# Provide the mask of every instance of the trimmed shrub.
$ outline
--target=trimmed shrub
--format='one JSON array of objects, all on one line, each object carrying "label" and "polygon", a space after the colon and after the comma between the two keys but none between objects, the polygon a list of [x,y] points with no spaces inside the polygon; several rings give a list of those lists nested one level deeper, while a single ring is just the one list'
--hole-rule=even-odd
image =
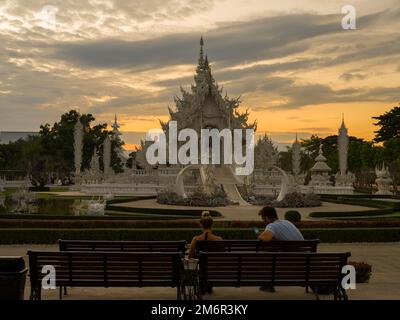
[{"label": "trimmed shrub", "polygon": [[284,216],[285,220],[287,220],[291,222],[297,222],[301,221],[301,215],[298,211],[294,210],[290,210],[286,212]]},{"label": "trimmed shrub", "polygon": [[369,264],[364,262],[360,262],[350,261],[347,263],[354,266],[356,271],[356,282],[359,283],[368,283],[372,273],[372,266]]},{"label": "trimmed shrub", "polygon": [[226,193],[221,189],[217,189],[217,191],[210,195],[205,194],[199,190],[189,194],[187,198],[184,198],[172,191],[167,190],[159,192],[157,196],[157,202],[161,204],[173,205],[177,205],[197,207],[208,207],[227,206],[229,203]]},{"label": "trimmed shrub", "polygon": [[291,192],[293,193],[288,193],[283,200],[279,201],[274,201],[273,204],[274,207],[283,208],[289,208],[310,207],[314,207],[321,206],[321,202],[319,196],[313,193],[303,194],[299,192]]},{"label": "trimmed shrub", "polygon": [[[62,216],[57,217],[51,216],[37,218],[36,215],[11,215],[6,218],[0,214],[0,228],[92,228],[185,228],[200,227],[198,218],[182,216],[170,218],[172,216],[157,216],[144,214],[143,216],[115,216],[95,217],[89,216],[85,217],[73,216]],[[303,229],[342,228],[400,228],[400,220],[386,221],[346,221],[332,220],[307,221],[293,222],[297,227]],[[265,223],[261,221],[248,221],[242,220],[238,221],[222,220],[214,220],[214,227],[219,228],[251,228],[255,226],[261,228],[265,228]]]},{"label": "trimmed shrub", "polygon": [[[193,237],[201,232],[200,228],[150,228],[146,229],[140,228],[117,228],[113,229],[109,228],[93,229],[61,229],[33,228],[27,229],[8,228],[4,229],[0,229],[0,244],[22,244],[26,243],[49,244],[56,243],[58,239],[75,239],[98,240],[185,240],[190,241]],[[343,229],[301,229],[303,236],[307,239],[319,239],[323,242],[327,243],[342,242],[389,242],[400,241],[400,228],[392,228],[358,229],[353,228]],[[224,239],[254,239],[254,233],[251,228],[215,228],[213,231]]]},{"label": "trimmed shrub", "polygon": [[37,186],[35,187],[29,187],[29,191],[36,192],[46,192],[50,191],[50,188],[48,187],[41,186]]},{"label": "trimmed shrub", "polygon": [[245,200],[251,204],[256,205],[267,206],[271,206],[273,203],[275,198],[273,196],[267,195],[263,195],[253,194],[246,197],[245,196]]}]

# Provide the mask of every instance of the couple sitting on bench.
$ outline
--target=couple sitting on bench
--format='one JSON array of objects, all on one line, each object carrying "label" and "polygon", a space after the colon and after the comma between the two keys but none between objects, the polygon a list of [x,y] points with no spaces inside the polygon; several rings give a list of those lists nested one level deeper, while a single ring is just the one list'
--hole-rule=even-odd
[{"label": "couple sitting on bench", "polygon": [[[294,224],[289,221],[279,219],[275,208],[271,207],[264,207],[260,210],[259,214],[262,220],[267,224],[265,230],[261,232],[256,231],[258,240],[265,241],[302,241],[304,238],[298,228]],[[204,211],[201,216],[200,223],[203,229],[203,233],[197,236],[192,239],[189,251],[189,258],[194,258],[196,255],[196,245],[197,241],[202,241],[206,240],[211,241],[219,241],[223,239],[212,232],[213,219],[208,211]],[[270,287],[262,286],[259,290],[270,292],[275,292],[274,287]],[[213,292],[211,287],[206,290],[209,293]]]}]

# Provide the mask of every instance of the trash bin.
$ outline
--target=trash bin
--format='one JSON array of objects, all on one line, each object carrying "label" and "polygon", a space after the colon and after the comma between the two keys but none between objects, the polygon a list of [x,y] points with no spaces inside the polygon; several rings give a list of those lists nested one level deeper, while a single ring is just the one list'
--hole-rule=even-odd
[{"label": "trash bin", "polygon": [[0,257],[0,300],[24,300],[24,294],[26,278],[27,269],[25,267],[25,263],[23,257]]}]

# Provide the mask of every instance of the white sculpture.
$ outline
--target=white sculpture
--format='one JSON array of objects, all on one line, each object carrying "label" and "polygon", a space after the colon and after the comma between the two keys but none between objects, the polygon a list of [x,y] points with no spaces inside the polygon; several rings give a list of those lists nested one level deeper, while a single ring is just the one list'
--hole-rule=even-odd
[{"label": "white sculpture", "polygon": [[75,175],[76,177],[80,175],[81,171],[82,158],[83,146],[83,126],[79,118],[75,125],[74,130],[74,155]]},{"label": "white sculpture", "polygon": [[106,201],[94,200],[90,200],[88,206],[88,214],[91,215],[95,215],[99,216],[104,215],[105,211]]},{"label": "white sculpture", "polygon": [[111,165],[111,141],[108,135],[107,135],[104,141],[103,146],[103,157],[104,175],[106,179],[110,174],[112,170]]},{"label": "white sculpture", "polygon": [[14,205],[13,209],[12,211],[16,213],[28,213],[28,214],[33,212],[35,208],[34,209],[33,202],[34,204],[36,198],[34,193],[30,191],[28,186],[24,184],[18,191],[13,194],[11,198]]},{"label": "white sculpture", "polygon": [[392,184],[392,180],[388,169],[385,165],[384,163],[383,163],[381,168],[376,167],[375,169],[376,177],[377,175],[376,181],[375,179],[378,189],[378,191],[374,194],[381,195],[392,195],[392,193],[390,189]]},{"label": "white sculpture", "polygon": [[344,121],[344,117],[342,117],[342,122],[341,126],[338,131],[338,137],[337,141],[338,147],[339,171],[335,176],[335,188],[337,194],[353,194],[354,192],[353,184],[355,180],[355,176],[347,170],[348,154],[349,142],[348,131],[345,125]]}]

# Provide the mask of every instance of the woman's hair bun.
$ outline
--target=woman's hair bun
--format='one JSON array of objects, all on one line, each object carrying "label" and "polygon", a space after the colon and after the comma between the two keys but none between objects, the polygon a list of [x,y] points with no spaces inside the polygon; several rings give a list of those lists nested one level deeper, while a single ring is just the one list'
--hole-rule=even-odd
[{"label": "woman's hair bun", "polygon": [[212,217],[211,216],[209,211],[203,211],[201,215],[202,218],[208,217]]}]

